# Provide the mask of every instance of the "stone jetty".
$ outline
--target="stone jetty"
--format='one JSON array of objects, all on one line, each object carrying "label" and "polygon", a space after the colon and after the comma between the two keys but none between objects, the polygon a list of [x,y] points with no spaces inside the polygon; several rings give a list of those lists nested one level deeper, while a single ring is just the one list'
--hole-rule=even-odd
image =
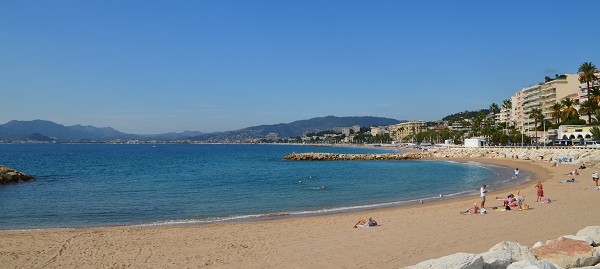
[{"label": "stone jetty", "polygon": [[537,161],[554,162],[559,164],[564,163],[576,165],[584,164],[593,167],[600,167],[600,149],[572,148],[537,148],[532,147],[528,148],[513,147],[497,148],[492,147],[478,148],[451,147],[449,148],[439,148],[425,151],[408,153],[361,154],[313,153],[293,153],[284,157],[285,160],[322,161],[347,160],[411,160],[439,158],[489,158],[516,159]]},{"label": "stone jetty", "polygon": [[421,155],[412,153],[396,154],[389,153],[381,154],[348,154],[326,153],[317,153],[312,152],[308,153],[293,153],[282,158],[285,160],[291,160],[314,161],[324,161],[347,160],[408,160],[421,159]]},{"label": "stone jetty", "polygon": [[36,179],[34,177],[20,172],[5,166],[0,166],[0,185],[4,184],[13,183],[17,183],[21,182],[32,181]]},{"label": "stone jetty", "polygon": [[531,160],[536,162],[540,161],[578,165],[584,164],[587,166],[600,166],[600,149],[574,148],[545,148],[541,147],[536,149],[535,147],[526,148],[514,147],[496,148],[492,147],[480,148],[473,148],[455,147],[452,148],[432,150],[422,154],[422,157],[447,158],[491,158],[510,159]]}]

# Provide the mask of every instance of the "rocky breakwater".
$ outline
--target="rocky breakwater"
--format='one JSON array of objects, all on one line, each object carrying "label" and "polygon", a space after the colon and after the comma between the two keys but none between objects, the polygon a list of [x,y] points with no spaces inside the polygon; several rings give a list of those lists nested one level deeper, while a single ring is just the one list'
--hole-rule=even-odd
[{"label": "rocky breakwater", "polygon": [[448,269],[485,269],[489,268],[506,269],[537,269],[582,268],[600,268],[600,252],[599,248],[600,240],[600,226],[589,226],[579,231],[576,235],[566,235],[553,240],[548,240],[546,243],[538,242],[532,247],[524,246],[518,243],[505,241],[497,244],[484,253],[479,254],[463,253],[457,253],[437,259],[428,260],[412,266],[404,268],[409,269],[441,268]]},{"label": "rocky breakwater", "polygon": [[21,182],[32,181],[36,179],[34,177],[20,172],[5,166],[0,166],[0,185],[4,184],[13,183],[17,183]]},{"label": "rocky breakwater", "polygon": [[326,153],[317,153],[312,152],[308,153],[293,153],[282,158],[285,160],[291,160],[314,161],[324,161],[347,160],[409,160],[420,159],[422,158],[421,154],[417,153],[393,154],[389,153],[381,154],[348,154]]},{"label": "rocky breakwater", "polygon": [[586,164],[586,166],[600,166],[600,150],[596,149],[559,148],[520,148],[516,147],[510,148],[471,148],[457,147],[434,151],[430,151],[431,157],[444,158],[502,158],[526,160],[551,162],[572,164],[577,165]]}]

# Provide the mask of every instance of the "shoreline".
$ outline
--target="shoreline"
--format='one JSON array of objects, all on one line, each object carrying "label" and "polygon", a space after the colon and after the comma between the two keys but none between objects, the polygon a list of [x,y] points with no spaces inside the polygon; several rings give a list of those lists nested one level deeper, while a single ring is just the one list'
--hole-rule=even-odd
[{"label": "shoreline", "polygon": [[[600,217],[594,216],[596,201],[600,201],[598,192],[589,190],[592,186],[591,175],[595,168],[589,168],[576,177],[581,183],[561,184],[564,174],[577,167],[571,164],[552,167],[547,163],[508,159],[462,158],[430,158],[455,161],[460,159],[517,168],[531,173],[531,180],[519,186],[527,204],[531,204],[531,209],[524,211],[492,211],[485,215],[465,216],[457,213],[474,202],[480,202],[478,194],[425,203],[310,216],[289,217],[247,222],[228,222],[183,226],[113,227],[0,232],[0,263],[10,267],[86,268],[125,266],[155,268],[205,267],[212,268],[294,268],[318,266],[322,268],[363,267],[397,268],[458,252],[482,253],[500,241],[514,241],[529,246],[538,241],[543,241],[574,232],[586,226],[600,224]],[[540,179],[553,202],[549,204],[535,204],[535,190],[532,186]],[[382,225],[377,227],[353,229],[354,222],[373,216]],[[496,196],[505,197],[512,188],[498,189],[488,194],[487,207],[497,206]]]},{"label": "shoreline", "polygon": [[[419,204],[421,200],[425,203],[442,202],[448,200],[463,198],[478,194],[478,189],[459,189],[455,192],[449,193],[441,193],[442,197],[438,197],[436,193],[432,193],[427,196],[422,196],[401,200],[396,200],[384,201],[368,204],[361,204],[326,208],[310,211],[311,210],[289,211],[271,212],[255,214],[230,216],[220,218],[198,219],[177,219],[131,224],[123,224],[88,226],[26,228],[6,229],[0,229],[0,233],[7,232],[41,231],[48,230],[91,229],[114,228],[158,227],[164,227],[197,226],[214,224],[219,223],[233,223],[237,222],[248,223],[290,218],[301,218],[313,216],[325,216],[335,214],[358,212],[389,208],[409,206],[415,204]],[[506,169],[512,173],[512,168],[502,165],[492,164],[479,160],[474,160],[466,158],[427,158],[413,161],[433,161],[459,163],[469,165],[472,163],[483,164],[484,168],[496,172],[495,169]],[[525,179],[521,179],[515,184],[507,185],[503,184],[501,178],[496,178],[494,186],[501,186],[491,188],[488,182],[488,189],[492,191],[515,188],[529,183],[531,176],[530,172],[526,170],[522,170]],[[487,166],[485,165],[492,165],[496,167]]]}]

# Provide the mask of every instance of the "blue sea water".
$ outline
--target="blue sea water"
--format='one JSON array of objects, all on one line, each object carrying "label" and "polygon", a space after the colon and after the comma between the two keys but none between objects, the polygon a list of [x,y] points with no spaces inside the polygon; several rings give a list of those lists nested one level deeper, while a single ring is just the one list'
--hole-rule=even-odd
[{"label": "blue sea water", "polygon": [[0,230],[127,225],[153,225],[203,223],[228,220],[259,219],[272,216],[324,213],[403,204],[421,200],[427,201],[437,199],[441,193],[446,197],[478,193],[480,184],[488,184],[494,188],[520,183],[510,179],[513,169],[475,163],[432,161],[287,161],[281,158],[293,152],[367,153],[383,151],[373,148],[321,147],[294,145],[231,145],[227,144],[139,145],[77,144],[33,145],[0,144],[0,164],[37,177],[37,181],[0,186]]}]

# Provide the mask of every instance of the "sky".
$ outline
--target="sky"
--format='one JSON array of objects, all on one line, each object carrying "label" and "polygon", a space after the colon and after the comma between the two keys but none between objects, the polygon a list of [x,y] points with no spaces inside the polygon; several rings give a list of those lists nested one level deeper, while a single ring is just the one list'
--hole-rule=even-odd
[{"label": "sky", "polygon": [[280,1],[228,1],[152,1],[24,1],[0,2],[0,124],[13,120],[48,120],[68,126],[77,124],[114,128],[125,133],[144,134],[190,131],[212,132],[235,130],[256,125],[285,123],[324,116],[374,116],[405,120],[433,121],[457,112],[487,108],[493,103],[499,104],[523,88],[543,81],[545,76],[577,72],[582,62],[591,62],[600,67],[599,1],[427,1]]}]

